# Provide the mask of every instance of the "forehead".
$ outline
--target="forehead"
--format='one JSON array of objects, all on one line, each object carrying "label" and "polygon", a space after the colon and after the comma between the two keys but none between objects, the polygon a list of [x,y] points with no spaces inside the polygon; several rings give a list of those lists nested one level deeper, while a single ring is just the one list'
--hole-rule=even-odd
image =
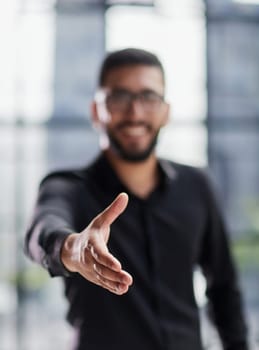
[{"label": "forehead", "polygon": [[137,91],[143,89],[149,89],[160,92],[163,92],[164,88],[164,82],[163,75],[159,67],[154,66],[140,65],[129,65],[116,68],[114,68],[107,72],[104,84],[105,87],[114,88],[119,88],[117,87],[128,89],[133,91]]}]

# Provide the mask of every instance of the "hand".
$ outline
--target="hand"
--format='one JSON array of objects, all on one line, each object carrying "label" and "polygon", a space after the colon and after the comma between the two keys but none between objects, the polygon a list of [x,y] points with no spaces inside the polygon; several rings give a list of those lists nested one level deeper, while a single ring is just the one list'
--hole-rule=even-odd
[{"label": "hand", "polygon": [[93,219],[89,225],[80,233],[71,234],[65,241],[61,253],[61,259],[66,268],[70,271],[77,272],[89,281],[94,283],[116,294],[120,295],[126,293],[133,280],[130,274],[122,270],[121,263],[108,251],[107,244],[110,233],[110,226],[125,209],[128,202],[128,195],[125,193],[120,193],[112,203],[106,209]]}]

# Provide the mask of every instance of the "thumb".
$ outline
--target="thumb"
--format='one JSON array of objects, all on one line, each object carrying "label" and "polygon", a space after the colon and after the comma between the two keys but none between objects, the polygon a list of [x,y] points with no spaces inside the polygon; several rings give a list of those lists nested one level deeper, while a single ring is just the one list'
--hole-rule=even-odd
[{"label": "thumb", "polygon": [[105,210],[98,215],[96,219],[103,225],[106,226],[110,226],[117,218],[126,208],[128,203],[128,195],[122,191],[115,199]]}]

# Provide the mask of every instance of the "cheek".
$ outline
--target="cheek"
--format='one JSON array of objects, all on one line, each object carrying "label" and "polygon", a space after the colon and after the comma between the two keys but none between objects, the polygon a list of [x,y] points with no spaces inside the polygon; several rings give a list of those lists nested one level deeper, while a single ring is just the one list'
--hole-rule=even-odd
[{"label": "cheek", "polygon": [[119,121],[111,120],[110,122],[105,124],[105,128],[107,131],[108,132],[112,134],[117,134],[118,127]]},{"label": "cheek", "polygon": [[165,116],[162,116],[153,123],[153,128],[157,130],[158,129],[162,128],[163,127],[168,123],[168,119],[167,116],[163,115]]},{"label": "cheek", "polygon": [[120,124],[123,120],[123,118],[121,117],[122,116],[115,113],[114,112],[111,116],[110,114],[110,117],[106,124],[107,126],[113,128],[111,127],[116,127],[116,125]]}]

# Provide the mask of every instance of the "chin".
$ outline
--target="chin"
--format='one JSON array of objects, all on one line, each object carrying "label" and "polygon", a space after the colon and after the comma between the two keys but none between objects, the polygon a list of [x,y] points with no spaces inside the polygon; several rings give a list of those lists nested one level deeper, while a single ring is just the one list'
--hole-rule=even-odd
[{"label": "chin", "polygon": [[118,157],[126,161],[134,163],[140,162],[144,161],[149,158],[152,153],[153,153],[157,143],[158,133],[145,148],[141,150],[140,149],[136,149],[137,144],[133,145],[136,147],[130,147],[128,144],[127,148],[122,145],[122,143],[117,140],[113,135],[109,135],[109,142],[110,146],[114,153],[116,153]]},{"label": "chin", "polygon": [[140,154],[128,154],[126,155],[120,155],[121,159],[123,159],[125,161],[132,163],[139,163],[144,161],[148,159],[150,155],[150,154],[148,155],[144,154],[146,155]]},{"label": "chin", "polygon": [[118,148],[119,147],[113,147],[113,149],[120,158],[128,162],[136,163],[145,161],[145,160],[149,158],[152,153],[154,152],[155,144],[150,145],[150,146],[143,150],[137,150],[135,151],[123,149],[122,147]]}]

